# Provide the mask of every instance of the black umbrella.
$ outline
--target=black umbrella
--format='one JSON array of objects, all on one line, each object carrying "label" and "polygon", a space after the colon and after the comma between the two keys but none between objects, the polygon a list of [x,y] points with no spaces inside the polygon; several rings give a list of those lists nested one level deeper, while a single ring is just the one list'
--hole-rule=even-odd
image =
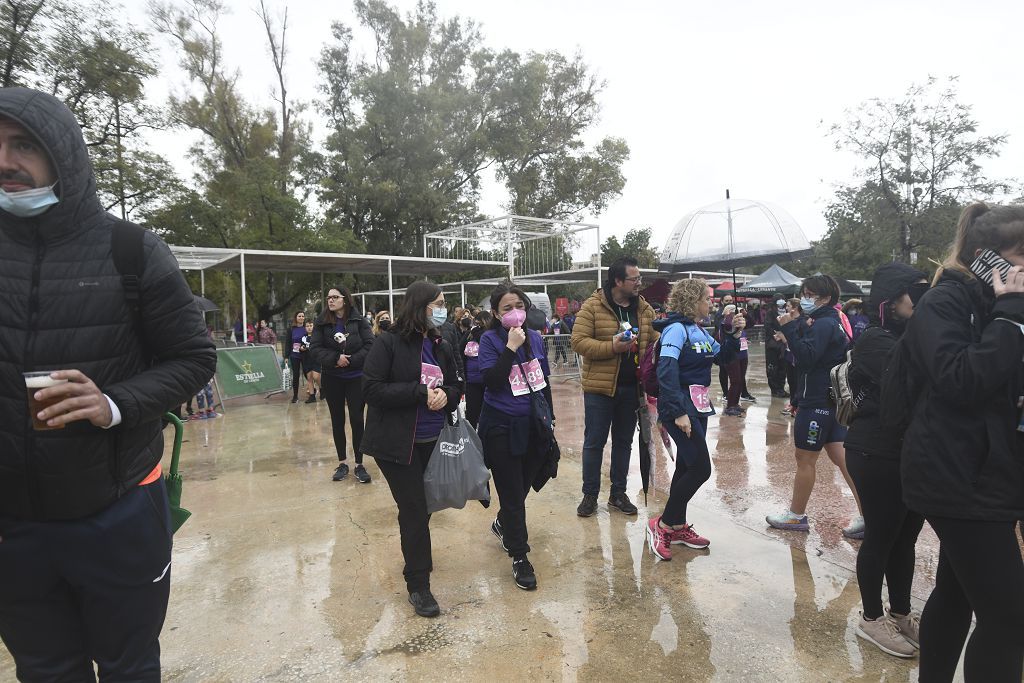
[{"label": "black umbrella", "polygon": [[639,398],[637,413],[638,417],[638,424],[640,433],[639,444],[640,472],[645,505],[647,504],[647,494],[650,486],[653,473],[653,460],[651,452],[651,424],[645,397],[641,394]]},{"label": "black umbrella", "polygon": [[194,295],[194,298],[202,313],[204,313],[221,310],[216,304],[210,300],[204,297],[198,295]]}]

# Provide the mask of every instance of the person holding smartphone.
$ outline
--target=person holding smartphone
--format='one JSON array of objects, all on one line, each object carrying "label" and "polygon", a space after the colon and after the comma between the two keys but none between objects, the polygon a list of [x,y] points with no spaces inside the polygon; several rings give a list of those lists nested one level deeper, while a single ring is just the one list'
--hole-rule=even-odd
[{"label": "person holding smartphone", "polygon": [[[780,514],[766,516],[766,521],[770,526],[782,530],[809,531],[809,523],[806,510],[815,482],[817,461],[822,449],[839,469],[851,489],[859,511],[861,506],[855,486],[846,467],[844,443],[847,429],[836,421],[834,401],[831,397],[830,370],[845,360],[849,338],[839,320],[839,313],[834,307],[841,293],[835,279],[827,275],[816,275],[804,280],[801,287],[800,309],[807,317],[803,318],[796,312],[778,317],[781,332],[796,361],[801,389],[794,427],[796,470],[790,509]],[[862,538],[864,525],[863,518],[858,516],[842,532],[847,537]]]},{"label": "person holding smartphone", "polygon": [[910,417],[901,454],[902,496],[908,508],[923,514],[941,541],[935,587],[923,611],[920,624],[920,680],[925,681],[952,681],[974,615],[976,622],[964,659],[965,681],[1021,682],[1024,659],[1024,562],[1014,526],[1024,515],[1024,424],[1020,419],[1024,393],[1024,206],[968,205],[961,214],[954,244],[934,285],[919,302],[902,341],[912,387]]}]

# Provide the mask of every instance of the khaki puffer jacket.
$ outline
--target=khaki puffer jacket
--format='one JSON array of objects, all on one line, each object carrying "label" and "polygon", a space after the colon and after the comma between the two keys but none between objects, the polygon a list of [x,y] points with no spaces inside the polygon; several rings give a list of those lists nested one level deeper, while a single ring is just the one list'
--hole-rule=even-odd
[{"label": "khaki puffer jacket", "polygon": [[[591,393],[614,397],[622,355],[612,352],[612,337],[620,332],[620,322],[602,290],[598,289],[583,305],[579,311],[572,332],[571,343],[573,350],[582,357],[582,386],[585,393]],[[655,316],[654,310],[642,297],[638,297],[639,342],[639,357],[642,358],[648,345],[655,342],[659,336],[652,327]]]}]

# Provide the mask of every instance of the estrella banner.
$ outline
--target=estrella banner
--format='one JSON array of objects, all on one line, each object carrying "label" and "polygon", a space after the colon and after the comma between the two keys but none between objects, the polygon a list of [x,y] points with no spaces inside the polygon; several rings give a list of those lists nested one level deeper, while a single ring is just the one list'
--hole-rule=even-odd
[{"label": "estrella banner", "polygon": [[216,374],[220,390],[224,399],[228,399],[257,394],[269,393],[280,390],[282,385],[281,369],[275,347],[266,345],[218,349],[218,358]]}]

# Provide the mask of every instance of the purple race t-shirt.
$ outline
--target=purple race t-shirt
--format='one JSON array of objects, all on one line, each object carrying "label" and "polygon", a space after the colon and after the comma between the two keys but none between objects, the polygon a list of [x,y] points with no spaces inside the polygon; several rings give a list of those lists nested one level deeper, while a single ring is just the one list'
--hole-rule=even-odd
[{"label": "purple race t-shirt", "polygon": [[[500,391],[494,391],[489,387],[485,388],[484,402],[510,416],[527,416],[531,414],[531,396],[517,364],[513,362],[513,367],[510,382],[504,385]],[[525,351],[525,344],[518,350],[516,356],[518,361],[534,381],[529,383],[536,390],[543,385],[543,381],[549,374],[548,361],[544,352],[543,342],[539,333],[534,330],[528,330],[527,334],[531,350],[532,358],[527,358]],[[497,364],[498,359],[505,350],[507,342],[507,334],[503,337],[497,330],[487,330],[480,340],[479,364],[482,375]],[[537,364],[543,375],[539,378],[535,378],[536,371],[530,365],[531,361]],[[514,374],[518,389],[513,389],[511,382]]]},{"label": "purple race t-shirt", "polygon": [[[419,442],[432,441],[437,439],[444,425],[445,413],[444,409],[437,411],[430,410],[425,404],[420,404],[417,410],[417,419],[415,441]],[[434,352],[434,342],[429,338],[424,338],[421,356],[421,376],[420,383],[426,385],[430,388],[439,388],[443,383],[443,372],[440,367]]]}]

